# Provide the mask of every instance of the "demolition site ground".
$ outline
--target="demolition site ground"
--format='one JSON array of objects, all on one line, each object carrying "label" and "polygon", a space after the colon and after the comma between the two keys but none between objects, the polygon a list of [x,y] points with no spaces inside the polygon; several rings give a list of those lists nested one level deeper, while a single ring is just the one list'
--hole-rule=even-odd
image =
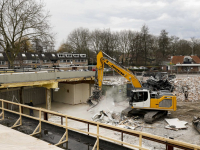
[{"label": "demolition site ground", "polygon": [[[86,104],[71,105],[60,103],[53,102],[52,106],[52,110],[65,114],[85,119],[92,120],[112,125],[129,129],[133,130],[140,131],[167,138],[171,138],[175,140],[181,141],[193,144],[200,145],[200,135],[197,131],[193,126],[192,123],[194,116],[199,117],[200,115],[200,101],[197,100],[198,94],[194,94],[199,92],[197,80],[199,77],[196,75],[189,76],[187,75],[181,75],[177,77],[177,81],[181,81],[181,85],[176,83],[175,92],[176,95],[179,95],[179,99],[177,99],[177,110],[169,113],[164,117],[159,119],[152,124],[148,124],[144,122],[143,116],[138,116],[126,117],[122,118],[120,113],[129,106],[127,99],[123,99],[119,96],[117,101],[113,98],[108,96],[108,95],[103,98],[98,105],[93,108],[87,109],[90,107]],[[181,121],[186,122],[185,127],[180,129],[175,129],[171,128],[171,129],[165,128],[168,124],[166,119],[173,119],[173,118],[177,119]],[[150,149],[157,150],[166,149],[165,145],[146,140],[143,140],[142,143],[144,146]],[[117,132],[110,131],[105,129],[101,129],[100,133],[105,136],[119,140],[121,139],[121,134]],[[123,136],[124,142],[127,142],[131,144],[135,144],[138,143],[138,137],[136,137],[124,134]],[[70,120],[69,124],[78,129],[87,131],[87,124],[79,123]],[[188,100],[185,101],[182,91],[181,92],[182,87],[180,86],[185,86],[185,83],[189,88],[188,89],[189,93],[190,91]],[[49,119],[54,122],[60,122],[59,118],[53,116]],[[90,131],[96,133],[96,128],[91,126]],[[189,87],[187,83],[194,84],[197,88],[193,90],[194,86]],[[100,115],[103,110],[108,116],[108,117]],[[114,77],[106,77],[106,81],[111,79]],[[95,118],[99,114],[100,118]],[[46,107],[41,105],[37,107]],[[118,81],[120,77],[116,77]],[[110,119],[114,116],[112,120]]]},{"label": "demolition site ground", "polygon": [[[193,126],[192,123],[194,116],[199,117],[200,115],[200,100],[195,100],[199,95],[194,94],[199,91],[197,80],[193,80],[193,78],[197,78],[199,76],[190,76],[189,79],[187,75],[182,75],[177,77],[179,82],[181,78],[181,85],[177,84],[175,93],[180,96],[177,102],[177,110],[169,113],[164,117],[157,120],[152,124],[148,124],[144,122],[143,116],[122,117],[121,112],[129,106],[128,99],[123,99],[119,96],[117,101],[113,97],[105,96],[101,100],[98,105],[90,109],[88,105],[86,104],[69,105],[69,104],[54,102],[53,100],[51,110],[54,111],[83,119],[92,120],[116,126],[133,130],[144,132],[163,137],[198,145],[200,145],[200,135],[197,131]],[[172,119],[174,118],[184,122],[187,122],[184,128],[179,129],[173,128],[165,128],[168,124],[166,119]],[[161,144],[143,139],[142,143],[146,148],[154,150],[165,150],[166,146]],[[100,129],[100,134],[104,136],[119,140],[121,139],[121,134],[118,132],[105,129]],[[88,126],[87,124],[70,120],[69,119],[68,125],[74,128],[86,131]],[[138,143],[139,138],[130,135],[124,134],[123,137],[123,141],[134,145]],[[188,87],[189,94],[189,98],[186,102],[183,96],[181,89],[182,83],[184,87],[186,83]],[[60,118],[52,115],[48,120],[56,123],[60,123]],[[90,126],[90,132],[96,133],[96,126]],[[193,90],[194,86],[189,87],[187,81],[192,84],[196,84],[196,88]],[[40,107],[45,108],[45,104],[41,104],[34,107]],[[114,77],[106,77],[106,80],[112,79]],[[39,116],[36,112],[33,112],[35,116]],[[53,132],[51,128],[49,128],[49,132]],[[106,115],[101,114],[102,110]],[[95,118],[99,114],[100,118]],[[89,149],[93,146],[88,145]],[[118,81],[120,77],[116,77]],[[63,120],[64,125],[66,120]],[[23,111],[28,111],[27,109]],[[193,83],[190,81],[194,81]]]}]

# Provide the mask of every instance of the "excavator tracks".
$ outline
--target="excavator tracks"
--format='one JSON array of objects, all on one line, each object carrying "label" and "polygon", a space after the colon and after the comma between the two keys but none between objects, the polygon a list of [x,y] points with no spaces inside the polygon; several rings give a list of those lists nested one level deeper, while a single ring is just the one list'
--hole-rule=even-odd
[{"label": "excavator tracks", "polygon": [[167,111],[151,111],[147,112],[144,116],[144,120],[146,123],[150,123],[151,124],[152,123],[159,118],[161,118],[163,116],[167,115]]}]

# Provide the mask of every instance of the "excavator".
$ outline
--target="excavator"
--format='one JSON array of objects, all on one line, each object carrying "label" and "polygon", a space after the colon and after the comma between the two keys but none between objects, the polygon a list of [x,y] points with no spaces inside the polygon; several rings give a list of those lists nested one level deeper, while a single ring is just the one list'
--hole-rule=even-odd
[{"label": "excavator", "polygon": [[[88,100],[87,103],[93,106],[97,105],[99,102],[102,95],[101,91],[102,87],[103,76],[104,66],[106,64],[113,69],[118,73],[125,78],[132,84],[133,88],[133,90],[131,90],[131,95],[129,99],[129,107],[125,110],[127,110],[129,115],[139,111],[139,112],[143,113],[144,117],[144,121],[147,123],[152,123],[157,119],[165,115],[170,111],[176,111],[176,96],[172,96],[174,95],[169,91],[163,90],[165,91],[152,91],[147,88],[143,87],[141,83],[133,73],[120,64],[119,64],[112,58],[102,51],[100,51],[97,55],[97,62],[96,69],[95,82],[94,89],[92,95]],[[95,104],[93,103],[96,102]]]}]

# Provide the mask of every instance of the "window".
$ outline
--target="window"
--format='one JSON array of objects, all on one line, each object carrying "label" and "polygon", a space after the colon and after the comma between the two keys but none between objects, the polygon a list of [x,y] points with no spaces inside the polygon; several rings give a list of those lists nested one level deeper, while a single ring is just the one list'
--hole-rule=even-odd
[{"label": "window", "polygon": [[80,60],[78,59],[76,59],[75,62],[80,62]]},{"label": "window", "polygon": [[147,100],[148,98],[148,92],[131,92],[131,101],[134,102],[142,102]]},{"label": "window", "polygon": [[51,61],[47,60],[44,60],[44,63],[49,63]]},{"label": "window", "polygon": [[68,58],[67,62],[72,62],[74,60],[69,60]]},{"label": "window", "polygon": [[60,60],[61,63],[66,63],[66,60]]},{"label": "window", "polygon": [[57,63],[57,60],[52,60],[51,63]]},{"label": "window", "polygon": [[26,64],[28,63],[28,60],[23,60],[23,63]]},{"label": "window", "polygon": [[67,57],[72,57],[72,54],[66,54]]},{"label": "window", "polygon": [[32,60],[32,63],[40,63],[40,60]]},{"label": "window", "polygon": [[86,62],[86,60],[85,59],[81,59],[81,62]]},{"label": "window", "polygon": [[86,57],[86,54],[80,54],[80,57]]},{"label": "window", "polygon": [[15,61],[12,63],[16,64],[19,64],[19,61]]},{"label": "window", "polygon": [[6,62],[4,61],[0,61],[0,65],[6,65]]},{"label": "window", "polygon": [[38,57],[38,54],[35,54],[36,57]]},{"label": "window", "polygon": [[79,57],[79,54],[73,54],[73,57]]},{"label": "window", "polygon": [[4,54],[0,53],[0,57],[3,57],[3,55]]},{"label": "window", "polygon": [[41,54],[43,58],[44,56],[45,58],[45,54]]},{"label": "window", "polygon": [[65,57],[65,55],[63,54],[57,54],[58,57]]},{"label": "window", "polygon": [[52,54],[53,57],[55,57],[55,54]]},{"label": "window", "polygon": [[22,54],[22,57],[26,57],[26,55],[24,54]]},{"label": "window", "polygon": [[34,54],[31,54],[32,57],[34,57]]}]

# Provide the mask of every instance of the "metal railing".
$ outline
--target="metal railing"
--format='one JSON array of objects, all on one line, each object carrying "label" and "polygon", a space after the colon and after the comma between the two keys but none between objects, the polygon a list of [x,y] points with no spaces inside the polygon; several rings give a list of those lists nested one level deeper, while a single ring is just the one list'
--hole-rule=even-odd
[{"label": "metal railing", "polygon": [[[166,146],[166,149],[173,149],[173,147],[175,147],[183,149],[200,150],[200,146],[183,142],[178,141],[146,133],[133,130],[126,129],[105,124],[87,120],[59,113],[41,108],[37,108],[13,102],[0,99],[1,108],[0,106],[0,108],[2,111],[0,115],[1,119],[0,120],[3,120],[5,116],[5,111],[20,115],[19,116],[19,117],[12,127],[11,128],[17,127],[22,125],[22,116],[24,116],[39,121],[39,123],[31,135],[32,136],[41,133],[42,124],[41,123],[43,122],[60,127],[62,127],[65,129],[65,133],[59,141],[59,142],[55,144],[57,146],[64,143],[68,142],[68,130],[70,130],[96,137],[96,141],[94,145],[93,150],[95,150],[95,148],[99,150],[100,145],[99,144],[99,140],[102,139],[110,141],[119,144],[127,146],[131,148],[136,148],[140,150],[147,150],[147,148],[144,148],[142,144],[142,140],[144,139],[167,145]],[[117,140],[104,136],[99,133],[99,128],[103,128],[119,132],[121,133],[121,140]],[[87,131],[85,131],[73,128],[69,126],[68,121],[69,119],[77,121],[88,124],[88,128]],[[53,115],[61,117],[61,124],[56,123],[46,120],[42,119],[42,113],[50,114]],[[134,145],[126,142],[123,142],[123,135],[126,134],[134,136],[139,137],[138,145]],[[39,112],[39,113],[38,117],[35,117],[22,113],[22,108],[27,108],[32,109]],[[6,103],[9,104],[17,105],[20,109],[18,111],[14,111],[4,107]],[[90,125],[96,126],[97,130],[95,134],[89,131],[90,127]],[[67,119],[65,125],[63,125],[63,118]]]}]

